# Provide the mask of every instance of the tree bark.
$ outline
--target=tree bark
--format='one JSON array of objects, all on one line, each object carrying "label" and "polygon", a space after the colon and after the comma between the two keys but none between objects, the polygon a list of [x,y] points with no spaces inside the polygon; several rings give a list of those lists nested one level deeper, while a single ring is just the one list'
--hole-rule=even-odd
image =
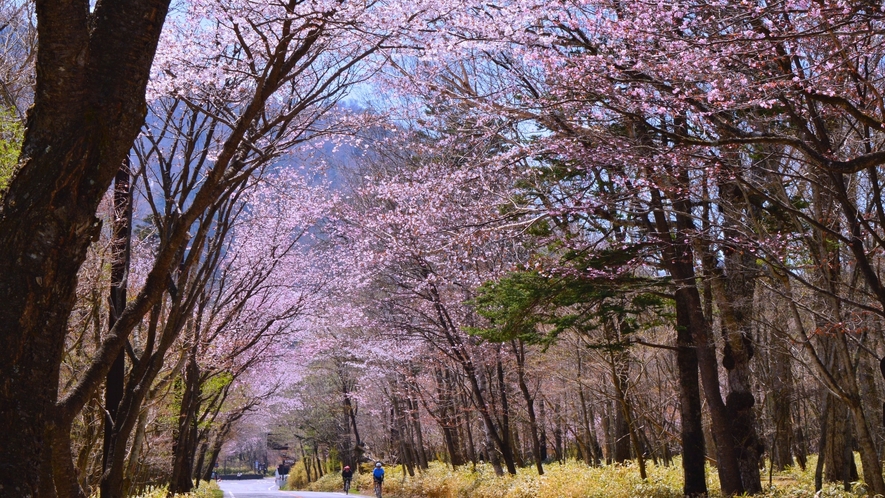
[{"label": "tree bark", "polygon": [[525,361],[525,344],[520,340],[511,340],[511,344],[517,363],[517,378],[519,387],[527,407],[531,434],[532,452],[539,475],[544,474],[538,425],[534,407],[534,398],[531,394],[526,382]]},{"label": "tree bark", "polygon": [[[724,272],[713,271],[713,292],[720,312],[722,332],[724,337],[723,365],[727,372],[729,392],[726,397],[725,407],[730,421],[744,491],[750,494],[762,493],[760,463],[764,446],[756,432],[755,397],[752,392],[750,363],[754,350],[750,332],[753,313],[753,301],[755,274],[755,255],[739,248],[727,248],[725,257]],[[733,239],[738,234],[731,234]]]},{"label": "tree bark", "polygon": [[410,384],[409,391],[410,391],[407,399],[409,404],[409,412],[411,423],[410,427],[415,437],[415,449],[417,460],[417,465],[422,469],[427,469],[429,465],[427,455],[425,451],[425,443],[423,437],[423,429],[421,425],[419,414],[419,405],[413,391],[413,388]]},{"label": "tree bark", "polygon": [[[642,448],[632,416],[631,408],[626,395],[626,391],[628,384],[626,369],[626,362],[623,358],[619,358],[620,354],[613,354],[610,360],[611,364],[611,371],[615,388],[618,408],[617,412],[622,419],[627,431],[627,441],[628,445],[632,444],[636,457],[640,473],[642,480],[647,478],[644,454]],[[618,426],[618,437],[625,438],[620,433],[622,429]],[[629,455],[629,445],[628,447],[628,457]]]},{"label": "tree bark", "polygon": [[684,496],[706,496],[707,492],[705,476],[705,450],[701,400],[698,376],[698,361],[691,334],[690,310],[691,302],[684,288],[676,290],[675,298],[676,310],[676,358],[678,377],[681,423],[681,440],[683,451]]},{"label": "tree bark", "polygon": [[792,402],[793,395],[792,359],[791,354],[777,350],[771,355],[771,367],[773,383],[773,388],[771,393],[772,401],[772,416],[774,427],[774,444],[772,450],[772,464],[776,470],[782,471],[793,464],[792,448],[793,444]]},{"label": "tree bark", "polygon": [[[109,300],[108,331],[114,326],[126,305],[129,265],[131,257],[132,201],[132,181],[128,158],[115,176],[112,239],[110,247],[111,253],[111,278]],[[102,461],[103,473],[108,471],[113,456],[114,428],[119,423],[118,412],[124,395],[125,371],[125,354],[122,349],[118,353],[106,377],[105,390],[105,418]],[[103,479],[100,484],[100,497],[107,498],[114,496],[108,486],[108,481]]]},{"label": "tree bark", "polygon": [[[516,475],[516,468],[510,444],[509,428],[501,424],[500,430],[492,416],[491,410],[486,395],[485,383],[481,378],[471,357],[456,329],[456,325],[449,315],[435,287],[431,285],[429,290],[430,294],[430,300],[438,317],[441,329],[451,350],[450,355],[456,360],[463,370],[471,387],[472,399],[485,425],[485,432],[487,444],[494,442],[494,446],[487,449],[491,452],[491,461],[497,472],[500,468],[499,453],[504,459],[508,472],[512,475]],[[506,422],[506,406],[503,411],[504,416],[502,420]],[[502,395],[507,396],[502,386]]]},{"label": "tree bark", "polygon": [[58,376],[68,318],[74,302],[78,271],[100,226],[94,212],[143,124],[146,112],[145,89],[169,0],[137,0],[97,3],[91,14],[88,0],[65,2],[41,0],[36,2],[38,34],[37,81],[34,105],[30,108],[19,168],[0,204],[0,303],[0,334],[5,341],[0,353],[0,422],[4,429],[0,434],[0,494],[10,497],[33,496],[38,492],[43,445],[48,444],[44,437],[57,398]]},{"label": "tree bark", "polygon": [[[615,406],[613,412],[613,424],[614,454],[613,460],[617,463],[622,463],[631,459],[631,435],[627,400],[625,399],[627,387],[627,366],[624,358],[620,355],[612,355],[609,360],[611,371],[612,382],[615,392]],[[644,465],[641,465],[641,473],[644,473]]]},{"label": "tree bark", "polygon": [[178,424],[173,436],[172,459],[172,472],[169,483],[169,496],[190,492],[193,486],[192,475],[197,433],[196,418],[200,403],[200,376],[197,355],[199,341],[197,334],[192,334],[191,338],[192,342],[183,378],[183,393],[178,418]]},{"label": "tree bark", "polygon": [[[717,467],[723,494],[728,496],[744,493],[744,489],[727,407],[721,396],[718,367],[712,336],[702,310],[702,302],[696,284],[693,251],[688,242],[695,230],[694,221],[689,217],[690,205],[686,200],[677,199],[672,202],[676,225],[671,230],[671,224],[664,212],[660,192],[652,191],[654,211],[654,229],[661,242],[664,265],[672,277],[688,314],[688,322],[697,355],[701,382],[710,411],[713,435],[716,443]],[[688,178],[680,178],[686,185]]]}]

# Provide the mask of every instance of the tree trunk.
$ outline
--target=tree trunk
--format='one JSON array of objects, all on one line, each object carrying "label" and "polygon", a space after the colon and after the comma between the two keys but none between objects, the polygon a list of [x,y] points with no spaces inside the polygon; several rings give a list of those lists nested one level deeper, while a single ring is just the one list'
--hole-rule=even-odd
[{"label": "tree trunk", "polygon": [[[476,367],[457,330],[455,325],[441,301],[438,292],[432,284],[429,289],[433,306],[441,325],[441,331],[444,335],[451,349],[450,355],[456,360],[463,370],[470,384],[474,403],[485,425],[486,442],[494,442],[494,448],[487,448],[494,454],[492,460],[493,465],[497,464],[496,471],[501,467],[497,457],[499,451],[505,461],[508,471],[511,475],[516,475],[516,469],[510,444],[509,426],[505,427],[507,413],[506,406],[503,410],[503,416],[500,431],[491,414],[491,408],[486,398],[484,382],[480,377]],[[502,387],[501,392],[506,401],[506,392]],[[500,365],[500,357],[497,361]]]},{"label": "tree trunk", "polygon": [[[108,302],[109,302],[108,330],[112,328],[121,315],[126,303],[129,267],[131,255],[132,201],[132,190],[130,168],[128,158],[115,176],[112,238],[110,246],[111,254],[111,278]],[[118,413],[124,395],[125,371],[125,354],[122,349],[117,355],[106,377],[105,392],[105,417],[102,466],[103,473],[108,471],[113,455],[113,446],[115,425],[119,424]],[[106,480],[100,482],[100,497],[107,498],[113,496]]]},{"label": "tree trunk", "polygon": [[531,435],[532,451],[535,462],[539,475],[544,475],[541,450],[541,444],[539,436],[538,425],[534,408],[534,399],[529,390],[525,377],[525,347],[523,341],[512,340],[511,344],[517,363],[517,376],[518,384],[527,407]]},{"label": "tree trunk", "polygon": [[[601,461],[602,456],[594,427],[594,419],[592,407],[588,403],[584,392],[582,362],[579,351],[578,353],[577,362],[578,377],[577,382],[578,395],[580,404],[581,427],[579,433],[586,434],[581,440],[582,454],[586,464],[590,466],[599,466]],[[557,410],[557,415],[559,434],[559,452],[562,453],[561,444],[561,429],[562,419],[561,412]],[[610,441],[609,433],[606,422],[606,441]]]},{"label": "tree trunk", "polygon": [[[52,453],[53,449],[52,445],[48,444],[41,449],[44,454],[41,460],[42,468],[37,471],[48,477],[39,481],[40,490],[37,496],[49,498],[57,498],[57,494],[54,481],[54,472],[52,468]],[[46,440],[51,440],[48,436]]]},{"label": "tree trunk", "polygon": [[793,385],[792,366],[792,357],[789,353],[778,349],[784,345],[774,345],[775,349],[771,355],[771,369],[773,385],[771,393],[772,419],[774,427],[774,442],[772,450],[772,464],[775,470],[782,471],[793,464],[792,448],[794,430],[792,420]]},{"label": "tree trunk", "polygon": [[563,445],[563,431],[562,427],[563,423],[561,409],[562,411],[562,404],[554,403],[554,428],[553,432],[554,438],[554,449],[555,457],[558,462],[564,462],[565,456]]},{"label": "tree trunk", "polygon": [[304,448],[303,440],[298,437],[300,450],[302,458],[302,462],[304,466],[307,480],[308,483],[313,481],[311,471],[310,460],[307,455]]},{"label": "tree trunk", "polygon": [[754,279],[748,274],[755,263],[753,253],[731,249],[725,257],[725,273],[714,277],[713,288],[720,313],[724,338],[723,365],[727,372],[729,392],[726,397],[725,407],[730,423],[744,491],[750,494],[762,493],[761,478],[759,469],[763,447],[756,430],[755,398],[752,392],[750,362],[753,355],[753,347],[750,333],[754,284]]},{"label": "tree trunk", "polygon": [[[467,436],[466,440],[467,444],[467,455],[473,466],[474,470],[478,461],[476,449],[476,445],[474,440],[472,426],[470,418],[470,411],[465,411],[463,426]],[[469,406],[465,399],[464,407]],[[459,438],[463,441],[465,438]],[[466,394],[461,396],[466,397]]]},{"label": "tree trunk", "polygon": [[852,448],[852,442],[848,407],[840,400],[829,393],[823,393],[829,398],[825,404],[827,408],[826,415],[826,424],[822,431],[822,437],[825,442],[824,465],[824,479],[828,482],[836,482],[847,483],[850,488],[850,483],[857,480],[858,476],[857,470],[852,457],[848,459],[845,451],[846,447]]},{"label": "tree trunk", "polygon": [[231,421],[224,421],[212,441],[210,448],[206,466],[201,479],[208,481],[211,479],[212,473],[215,469],[224,441],[228,434],[232,425]]},{"label": "tree trunk", "polygon": [[[145,349],[137,364],[131,369],[113,428],[111,450],[107,465],[101,477],[103,487],[111,497],[124,497],[123,487],[127,442],[132,431],[142,418],[141,406],[150,393],[150,387],[163,365],[163,357],[172,343],[173,336],[164,333],[163,339],[155,346],[155,338],[161,311],[159,306],[155,306],[151,311],[150,315]],[[171,314],[167,319],[166,327],[175,327],[176,320]]]},{"label": "tree trunk", "polygon": [[[626,426],[627,430],[627,434],[626,438],[620,434],[621,428],[618,426],[618,437],[626,439],[628,444],[632,444],[636,457],[640,473],[642,480],[647,478],[645,462],[642,448],[632,416],[630,405],[627,399],[626,392],[628,381],[626,369],[627,367],[625,359],[621,357],[623,354],[613,354],[610,360],[612,377],[616,392],[617,403],[619,407],[618,413]],[[628,457],[629,455],[629,445],[628,447]]]},{"label": "tree trunk", "polygon": [[[358,462],[358,456],[353,453],[360,453],[363,444],[359,434],[356,419],[356,410],[353,406],[350,393],[344,385],[343,392],[343,401],[345,409],[345,412],[349,422],[349,428],[354,437],[354,447],[350,450],[351,455],[350,460],[345,463],[355,468]],[[342,378],[342,386],[344,381]]]},{"label": "tree trunk", "polygon": [[541,397],[540,410],[540,437],[539,441],[540,451],[540,457],[542,461],[547,461],[548,457],[547,438],[547,429],[546,425],[547,421],[546,414],[546,400]]},{"label": "tree trunk", "polygon": [[135,481],[135,477],[139,464],[140,456],[146,435],[147,415],[143,411],[139,416],[132,443],[131,449],[128,456],[128,462],[125,473],[123,473],[124,479],[120,481],[120,486],[123,496],[128,496],[131,492]]},{"label": "tree trunk", "polygon": [[[728,411],[721,395],[717,360],[712,336],[702,310],[702,302],[696,284],[693,251],[688,243],[695,231],[694,221],[689,217],[690,207],[688,202],[680,199],[672,201],[676,220],[675,230],[671,231],[670,223],[663,210],[660,193],[652,191],[656,235],[660,239],[664,263],[685,303],[690,329],[698,360],[701,381],[710,412],[716,448],[718,471],[723,494],[728,496],[744,493],[744,489]],[[687,179],[681,179],[687,185]]]},{"label": "tree trunk", "polygon": [[209,447],[209,440],[202,440],[199,445],[196,461],[194,465],[192,474],[195,478],[198,487],[200,480],[210,480],[203,478],[204,472],[205,459],[208,453]]},{"label": "tree trunk", "polygon": [[52,450],[52,476],[54,480],[58,498],[86,498],[86,494],[82,488],[73,461],[71,451],[72,446],[69,427],[60,428],[52,426],[48,438],[51,442]]},{"label": "tree trunk", "polygon": [[437,405],[437,420],[443,433],[443,437],[450,464],[455,468],[464,464],[464,459],[460,444],[459,429],[461,425],[461,418],[457,415],[456,400],[454,393],[454,386],[451,380],[451,370],[447,368],[443,369],[438,368],[434,371],[436,383]]},{"label": "tree trunk", "polygon": [[504,377],[503,364],[502,364],[500,347],[499,346],[496,357],[496,372],[501,402],[500,447],[501,453],[508,471],[512,475],[516,475],[516,465],[513,448],[510,421],[510,414],[507,389]]},{"label": "tree trunk", "polygon": [[196,416],[200,402],[200,381],[199,366],[197,362],[197,351],[199,342],[195,334],[191,336],[192,343],[183,378],[183,393],[179,411],[177,427],[173,436],[172,459],[172,472],[169,483],[169,495],[191,492],[193,486],[192,475],[196,438]]},{"label": "tree trunk", "polygon": [[681,440],[683,451],[684,496],[706,496],[707,492],[705,477],[705,450],[702,411],[698,378],[698,362],[691,335],[690,310],[691,302],[684,290],[677,289],[675,296],[676,312],[676,358],[678,377],[681,423]]},{"label": "tree trunk", "polygon": [[409,411],[411,422],[411,430],[415,437],[415,450],[417,458],[417,463],[420,469],[428,469],[428,461],[424,446],[423,431],[420,420],[419,413],[419,406],[417,400],[410,394],[408,399],[409,405]]},{"label": "tree trunk", "polygon": [[[627,408],[627,402],[625,398],[625,393],[627,386],[627,380],[626,365],[622,358],[611,358],[610,363],[612,378],[612,384],[615,390],[615,406],[613,412],[613,419],[614,461],[617,463],[622,463],[631,459],[630,448],[631,450],[631,436]],[[644,465],[642,469],[644,473]]]},{"label": "tree trunk", "polygon": [[317,467],[317,475],[318,473],[317,479],[321,478],[325,473],[323,468],[317,441],[314,441],[314,456],[316,461]]},{"label": "tree trunk", "polygon": [[169,0],[136,0],[125,2],[99,2],[91,14],[86,0],[69,2],[36,1],[38,36],[35,101],[30,110],[18,169],[0,203],[0,335],[5,339],[0,354],[0,426],[5,427],[0,433],[0,494],[11,498],[35,495],[39,489],[41,463],[46,431],[57,398],[58,378],[68,320],[74,302],[78,271],[86,255],[87,248],[101,227],[94,213],[142,126],[146,114],[145,89]]},{"label": "tree trunk", "polygon": [[722,249],[723,266],[714,264],[715,258],[708,245],[703,245],[704,270],[711,278],[712,290],[720,315],[721,329],[724,341],[723,364],[727,372],[728,392],[725,405],[731,424],[744,492],[756,494],[762,492],[761,478],[759,470],[764,447],[756,431],[755,398],[752,391],[752,376],[750,362],[754,354],[752,335],[752,319],[754,315],[754,303],[755,283],[760,271],[756,262],[756,255],[740,245],[734,245],[743,238],[742,226],[755,217],[754,207],[748,204],[744,193],[736,182],[725,182],[719,184],[720,198],[719,208],[724,215],[723,237],[727,241]]}]

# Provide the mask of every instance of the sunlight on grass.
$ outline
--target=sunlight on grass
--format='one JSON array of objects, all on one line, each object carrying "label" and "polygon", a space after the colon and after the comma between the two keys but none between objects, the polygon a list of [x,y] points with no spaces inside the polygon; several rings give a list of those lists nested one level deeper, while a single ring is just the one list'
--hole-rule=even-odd
[{"label": "sunlight on grass", "polygon": [[[637,497],[658,498],[682,498],[682,478],[681,461],[677,458],[670,467],[647,464],[648,480],[642,481],[635,465],[615,465],[593,468],[579,462],[553,463],[545,466],[545,475],[539,476],[534,468],[519,469],[516,476],[497,477],[489,464],[477,465],[475,473],[470,465],[454,470],[439,462],[431,463],[430,468],[411,477],[404,476],[402,467],[388,467],[384,487],[385,496],[399,498],[629,498]],[[772,474],[770,486],[768,467],[763,472],[763,494],[757,496],[768,498],[831,498],[865,496],[864,483],[854,483],[851,493],[844,491],[841,485],[826,484],[820,494],[814,494],[814,468],[817,458],[813,456],[809,458],[806,472],[796,467]],[[316,491],[340,491],[342,483],[339,473],[331,473],[304,488]],[[354,476],[354,485],[363,493],[371,494],[372,484],[370,470],[367,466]],[[715,468],[707,467],[707,483],[711,497],[721,497]]]},{"label": "sunlight on grass", "polygon": [[[177,494],[172,498],[222,498],[223,494],[216,481],[201,481],[198,488],[194,489],[191,493]],[[131,498],[167,498],[169,489],[165,486],[159,486],[150,488],[141,494],[131,496]],[[91,498],[98,498],[97,492],[91,496]]]}]

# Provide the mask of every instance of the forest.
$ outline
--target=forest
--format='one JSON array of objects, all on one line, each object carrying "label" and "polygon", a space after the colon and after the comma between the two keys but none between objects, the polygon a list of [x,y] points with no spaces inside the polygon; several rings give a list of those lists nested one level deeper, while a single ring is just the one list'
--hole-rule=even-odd
[{"label": "forest", "polygon": [[812,497],[819,490],[885,496],[885,206],[879,172],[885,170],[885,6],[864,0],[362,0],[0,0],[0,481],[0,497],[101,498],[188,493],[221,470],[291,464],[290,485],[303,487],[376,460],[397,471],[403,497],[410,479],[510,478],[530,471],[535,478],[583,473],[569,496],[607,496],[590,488],[608,471],[638,478],[632,496],[657,496],[663,468],[679,474],[666,496],[772,495],[773,473],[806,472]]}]

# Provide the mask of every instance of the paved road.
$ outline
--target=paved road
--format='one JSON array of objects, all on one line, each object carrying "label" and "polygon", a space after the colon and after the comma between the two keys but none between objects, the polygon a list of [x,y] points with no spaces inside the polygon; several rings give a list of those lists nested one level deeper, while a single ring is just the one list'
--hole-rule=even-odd
[{"label": "paved road", "polygon": [[[341,498],[345,496],[343,492],[334,493],[324,492],[292,491],[279,491],[273,478],[266,478],[261,480],[256,479],[252,480],[222,480],[219,484],[220,488],[224,491],[225,498],[282,498],[286,497],[291,498]],[[358,497],[364,495],[357,495],[351,492],[349,496],[354,496]]]}]

